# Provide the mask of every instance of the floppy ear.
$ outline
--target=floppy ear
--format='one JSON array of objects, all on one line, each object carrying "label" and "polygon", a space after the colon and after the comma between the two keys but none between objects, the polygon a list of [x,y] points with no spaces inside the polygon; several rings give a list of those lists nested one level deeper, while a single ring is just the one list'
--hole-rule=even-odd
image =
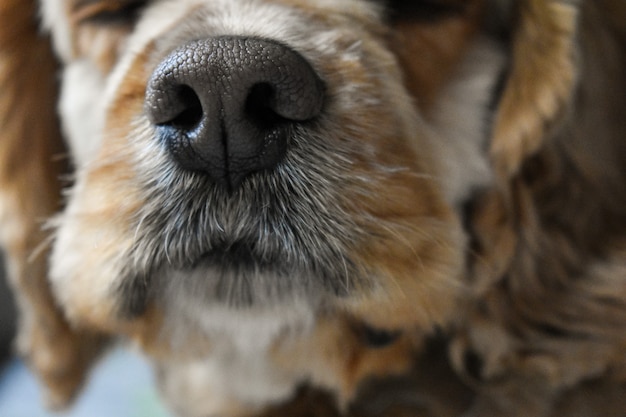
[{"label": "floppy ear", "polygon": [[552,129],[559,121],[570,99],[577,76],[576,42],[578,13],[581,0],[517,0],[515,7],[516,11],[515,26],[512,37],[511,63],[496,115],[490,152],[496,171],[505,179],[515,174],[519,169],[524,159],[540,149]]},{"label": "floppy ear", "polygon": [[4,0],[0,9],[0,241],[4,250],[8,275],[16,296],[20,314],[17,347],[46,386],[50,405],[58,407],[67,404],[83,381],[86,370],[102,343],[100,338],[75,329],[70,326],[55,303],[47,279],[47,260],[48,256],[47,233],[42,228],[43,222],[61,208],[61,175],[67,172],[67,163],[63,156],[65,152],[56,115],[56,64],[48,40],[39,34],[37,20],[37,6],[34,0]]}]

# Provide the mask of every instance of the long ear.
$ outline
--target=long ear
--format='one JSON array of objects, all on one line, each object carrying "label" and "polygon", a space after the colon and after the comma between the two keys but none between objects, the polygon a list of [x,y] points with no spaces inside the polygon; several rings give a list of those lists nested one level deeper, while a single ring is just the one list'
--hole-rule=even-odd
[{"label": "long ear", "polygon": [[517,0],[515,26],[512,39],[511,64],[496,115],[490,152],[495,168],[502,179],[506,179],[517,172],[525,158],[539,150],[552,129],[559,121],[570,99],[577,77],[576,41],[579,4],[581,0]]},{"label": "long ear", "polygon": [[72,328],[65,319],[52,296],[47,279],[47,257],[46,233],[42,228],[42,223],[61,208],[61,177],[67,170],[67,163],[62,158],[65,152],[56,115],[56,65],[48,40],[39,34],[37,20],[37,6],[34,0],[3,0],[0,10],[0,242],[4,248],[8,275],[17,299],[20,315],[18,349],[46,386],[49,404],[58,407],[66,405],[81,385],[88,367],[102,342],[100,338]]}]

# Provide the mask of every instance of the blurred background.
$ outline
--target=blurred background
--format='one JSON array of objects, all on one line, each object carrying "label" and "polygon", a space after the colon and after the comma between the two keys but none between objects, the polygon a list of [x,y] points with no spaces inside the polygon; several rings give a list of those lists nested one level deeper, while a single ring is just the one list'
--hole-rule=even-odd
[{"label": "blurred background", "polygon": [[115,348],[106,356],[96,368],[84,391],[75,405],[70,411],[59,413],[51,413],[43,407],[42,394],[36,380],[22,361],[13,354],[12,344],[15,333],[16,313],[12,297],[0,258],[0,417],[170,417],[158,398],[153,382],[151,370],[146,362],[131,350],[126,348]]},{"label": "blurred background", "polygon": [[10,291],[8,288],[4,272],[2,257],[0,256],[0,364],[4,365],[10,356],[11,348],[11,344],[15,330],[15,321],[16,317],[15,308]]}]

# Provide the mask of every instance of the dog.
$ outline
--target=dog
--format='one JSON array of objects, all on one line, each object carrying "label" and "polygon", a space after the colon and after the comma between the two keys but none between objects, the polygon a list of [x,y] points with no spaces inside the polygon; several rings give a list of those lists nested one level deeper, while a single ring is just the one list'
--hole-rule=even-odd
[{"label": "dog", "polygon": [[[617,386],[624,383],[626,304],[626,279],[624,241],[626,200],[622,198],[626,185],[624,174],[626,150],[623,145],[626,108],[626,41],[626,6],[623,2],[585,1],[581,2],[525,2],[518,11],[520,25],[512,36],[511,67],[497,111],[490,152],[497,184],[478,192],[465,208],[471,248],[466,274],[473,301],[452,338],[450,353],[456,369],[480,394],[468,415],[549,416],[563,394],[597,377]],[[542,26],[553,35],[539,40]],[[549,23],[547,16],[559,17]],[[616,415],[623,414],[624,404]]]},{"label": "dog", "polygon": [[626,10],[619,0],[395,0],[41,0],[9,0],[0,11],[1,94],[0,191],[1,237],[21,314],[18,348],[45,385],[51,407],[63,407],[73,400],[94,361],[116,337],[130,340],[152,360],[162,395],[177,416],[245,416],[291,399],[300,385],[309,384],[329,390],[344,410],[367,378],[405,373],[428,335],[439,329],[449,335],[451,363],[479,392],[471,415],[547,415],[561,390],[604,372],[623,378],[626,312],[620,252],[624,209],[621,139],[626,96],[623,78]]}]

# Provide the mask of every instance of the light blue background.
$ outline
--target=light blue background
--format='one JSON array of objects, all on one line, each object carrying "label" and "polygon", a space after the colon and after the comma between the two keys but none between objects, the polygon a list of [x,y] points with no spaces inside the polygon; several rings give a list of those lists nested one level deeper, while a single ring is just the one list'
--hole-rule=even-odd
[{"label": "light blue background", "polygon": [[70,411],[59,413],[50,413],[43,408],[41,391],[34,377],[20,360],[15,359],[5,365],[0,374],[0,417],[171,417],[160,402],[153,383],[152,372],[148,364],[136,354],[121,348],[116,348],[105,357],[95,369],[82,393]]}]

